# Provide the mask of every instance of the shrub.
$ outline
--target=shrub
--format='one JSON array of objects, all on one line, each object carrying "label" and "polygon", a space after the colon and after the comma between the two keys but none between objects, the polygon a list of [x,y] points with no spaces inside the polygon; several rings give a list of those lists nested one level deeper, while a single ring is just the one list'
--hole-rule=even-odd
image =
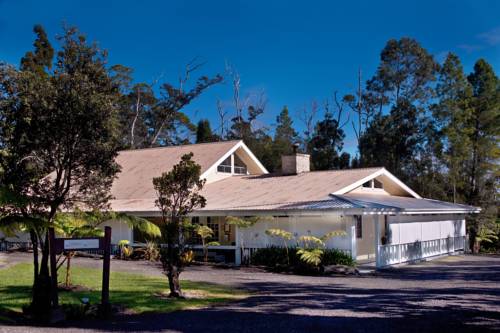
[{"label": "shrub", "polygon": [[[259,249],[254,252],[251,258],[251,263],[255,265],[265,266],[272,268],[278,266],[288,266],[287,251],[284,247],[271,246]],[[291,248],[288,252],[289,257],[295,256],[295,249]]]},{"label": "shrub", "polygon": [[299,248],[294,247],[288,248],[288,261],[287,258],[287,251],[284,247],[272,246],[268,247],[259,249],[254,252],[251,258],[251,263],[254,265],[264,266],[275,271],[292,271],[301,274],[316,274],[320,272],[324,266],[331,265],[343,265],[354,266],[355,261],[348,255],[339,250],[333,249],[325,249],[321,257],[321,261],[318,266],[300,259],[301,254]]},{"label": "shrub", "polygon": [[321,265],[325,266],[332,265],[341,265],[354,266],[355,264],[355,260],[349,255],[337,249],[325,249],[321,259]]}]

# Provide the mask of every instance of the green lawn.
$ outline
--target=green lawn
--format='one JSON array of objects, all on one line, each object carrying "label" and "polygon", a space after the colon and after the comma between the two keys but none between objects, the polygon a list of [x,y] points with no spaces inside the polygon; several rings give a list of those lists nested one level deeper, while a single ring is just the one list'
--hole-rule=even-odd
[{"label": "green lawn", "polygon": [[[166,278],[145,276],[137,274],[118,272],[111,272],[110,283],[110,301],[114,304],[118,304],[135,313],[156,312],[167,312],[190,308],[201,307],[216,303],[224,302],[245,297],[245,292],[211,284],[183,280],[181,284],[183,291],[194,296],[193,297],[181,300],[161,298],[155,295],[167,292],[168,286]],[[0,312],[7,310],[14,311],[21,311],[21,307],[30,302],[30,291],[33,277],[32,264],[24,263],[0,270]],[[81,297],[88,297],[93,305],[100,302],[102,274],[102,270],[77,267],[72,267],[72,281],[74,285],[80,285],[91,289],[91,291],[73,292],[59,291],[60,304],[80,304]],[[62,267],[58,274],[61,282],[66,271]]]}]

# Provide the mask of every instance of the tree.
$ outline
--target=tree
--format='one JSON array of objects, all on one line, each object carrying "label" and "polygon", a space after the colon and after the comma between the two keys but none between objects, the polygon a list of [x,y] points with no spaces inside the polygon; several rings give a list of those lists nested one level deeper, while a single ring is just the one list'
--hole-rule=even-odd
[{"label": "tree", "polygon": [[471,121],[472,111],[471,107],[472,95],[472,88],[465,75],[459,59],[456,55],[449,53],[439,72],[438,81],[436,87],[436,96],[438,101],[432,108],[434,117],[440,134],[441,146],[437,155],[447,169],[446,177],[447,181],[441,184],[451,191],[450,199],[454,202],[464,202],[465,187],[466,185],[465,163],[471,150],[471,146],[470,135],[472,134],[469,125]]},{"label": "tree", "polygon": [[[69,238],[78,237],[104,237],[104,232],[101,227],[104,223],[111,220],[126,223],[131,229],[135,229],[152,237],[161,237],[161,232],[157,225],[143,218],[116,212],[95,210],[93,211],[82,211],[77,208],[74,212],[68,213],[58,213],[54,219],[55,230],[58,235]],[[74,255],[76,251],[65,251],[61,257],[57,260],[57,270],[66,262],[65,283],[66,288],[71,286],[71,259]]]},{"label": "tree", "polygon": [[[466,163],[467,167],[466,174],[467,186],[465,198],[467,204],[483,207],[483,212],[477,216],[468,219],[468,226],[472,244],[474,243],[482,225],[488,224],[495,220],[497,216],[496,198],[498,194],[498,189],[500,169],[498,162],[500,155],[500,86],[499,81],[492,67],[485,60],[481,59],[476,62],[473,72],[467,78],[472,87],[472,99],[471,106],[472,112],[469,127],[471,131],[469,138],[471,146],[470,158]],[[492,205],[495,209],[489,209]]]},{"label": "tree", "polygon": [[[425,133],[430,127],[427,111],[428,103],[434,92],[432,86],[437,68],[432,56],[414,40],[409,38],[403,38],[399,40],[389,40],[381,53],[381,60],[376,73],[367,83],[364,104],[371,114],[377,109],[372,120],[359,139],[361,164],[368,167],[377,164],[383,166],[403,180],[409,182],[410,186],[414,185],[414,180],[419,178],[415,174],[415,170],[419,168],[432,168],[433,166],[423,165],[424,162],[433,161],[426,156],[433,150],[425,146],[427,142]],[[386,115],[385,110],[390,111]]]},{"label": "tree", "polygon": [[196,234],[200,236],[202,243],[204,258],[204,262],[208,262],[208,246],[217,246],[221,244],[216,241],[207,242],[207,240],[211,238],[214,234],[213,230],[209,227],[205,225],[198,225],[195,230]]},{"label": "tree", "polygon": [[276,118],[276,126],[273,144],[273,150],[274,160],[276,161],[272,171],[279,169],[281,166],[281,155],[290,155],[293,151],[293,147],[295,143],[298,143],[299,139],[297,133],[293,127],[293,121],[289,114],[288,108],[285,106],[280,113]]},{"label": "tree", "polygon": [[51,45],[46,33],[44,29],[41,25],[35,25],[33,30],[37,37],[34,43],[35,52],[28,51],[25,55],[21,60],[21,64],[20,68],[24,71],[29,71],[37,74],[41,76],[46,76],[48,70],[52,69],[52,62],[54,55],[54,50]]},{"label": "tree", "polygon": [[[16,220],[30,220],[38,226],[29,230],[34,249],[34,280],[31,309],[36,314],[47,315],[51,308],[50,294],[51,288],[48,265],[49,253],[47,226],[52,226],[56,215],[61,208],[71,209],[81,204],[97,209],[106,207],[112,182],[120,167],[114,161],[119,146],[116,129],[117,119],[116,104],[118,92],[111,79],[105,66],[106,56],[95,44],[89,45],[84,37],[74,28],[66,28],[63,36],[58,39],[62,45],[58,52],[53,73],[40,74],[29,66],[19,71],[4,64],[0,65],[0,129],[3,150],[7,152],[0,157],[0,164],[3,170],[1,184],[21,199],[1,208],[4,212],[1,223],[5,225]],[[38,265],[38,245],[41,249],[42,257]],[[35,51],[35,55],[43,53]]]},{"label": "tree", "polygon": [[280,229],[271,228],[266,230],[265,233],[270,236],[273,237],[281,238],[283,242],[283,245],[286,251],[287,262],[288,266],[290,263],[289,258],[288,241],[292,240],[294,238],[292,233],[284,230]]},{"label": "tree", "polygon": [[346,232],[342,230],[334,230],[336,231],[331,231],[325,234],[321,237],[317,237],[309,235],[304,235],[297,238],[297,243],[303,245],[298,247],[297,255],[299,255],[299,258],[306,263],[314,266],[318,266],[321,262],[325,247],[328,240],[334,237],[341,237],[346,236]]},{"label": "tree", "polygon": [[186,89],[186,85],[190,78],[193,72],[200,68],[203,64],[197,63],[196,59],[187,64],[183,77],[179,77],[179,84],[163,83],[161,86],[161,97],[148,117],[148,122],[151,132],[149,146],[162,145],[169,145],[179,143],[181,139],[178,132],[179,127],[185,127],[190,131],[194,132],[195,128],[191,123],[188,116],[181,112],[183,108],[200,95],[207,89],[212,86],[221,82],[223,78],[218,74],[212,77],[204,76],[199,77],[193,88]]},{"label": "tree", "polygon": [[312,160],[312,166],[314,170],[326,170],[337,169],[339,165],[338,163],[339,153],[342,149],[345,136],[344,131],[340,128],[337,120],[333,118],[333,114],[327,111],[323,120],[319,121],[316,125],[315,131],[309,144],[309,150]]},{"label": "tree", "polygon": [[168,278],[171,297],[182,297],[182,294],[179,277],[183,267],[183,263],[182,256],[185,251],[185,247],[184,226],[187,215],[195,209],[204,207],[206,203],[206,199],[199,193],[205,184],[205,179],[200,179],[201,171],[201,166],[196,163],[192,160],[193,153],[183,155],[180,162],[173,167],[171,171],[163,173],[161,176],[153,179],[153,183],[157,196],[155,203],[160,210],[161,214],[161,222],[162,238],[166,245],[166,249],[161,248],[161,260],[163,268]]},{"label": "tree", "polygon": [[120,91],[119,108],[120,135],[123,147],[134,149],[144,147],[149,144],[149,140],[150,132],[148,124],[148,120],[158,100],[153,89],[158,80],[150,84],[144,82],[133,84],[132,69],[122,65],[113,65],[110,70],[113,82]]},{"label": "tree", "polygon": [[203,119],[198,122],[196,133],[196,143],[201,143],[212,142],[217,141],[217,137],[212,132],[209,120],[207,119]]}]

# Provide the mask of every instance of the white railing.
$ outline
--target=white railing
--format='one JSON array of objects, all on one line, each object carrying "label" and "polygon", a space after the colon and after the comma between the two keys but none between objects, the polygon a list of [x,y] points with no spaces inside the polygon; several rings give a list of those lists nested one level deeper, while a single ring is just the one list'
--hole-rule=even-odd
[{"label": "white railing", "polygon": [[434,256],[465,250],[465,236],[460,236],[424,241],[418,241],[411,243],[383,245],[379,246],[379,257],[377,261],[377,266],[382,267],[394,264],[409,262]]}]

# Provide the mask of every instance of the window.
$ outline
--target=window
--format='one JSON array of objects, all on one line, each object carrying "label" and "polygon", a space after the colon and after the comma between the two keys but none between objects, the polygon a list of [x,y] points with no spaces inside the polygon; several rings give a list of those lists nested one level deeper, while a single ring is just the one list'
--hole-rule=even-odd
[{"label": "window", "polygon": [[355,218],[356,226],[355,225],[356,231],[356,238],[362,238],[362,216],[358,215],[355,215],[354,218]]},{"label": "window", "polygon": [[383,183],[379,181],[376,179],[373,180],[374,184],[374,188],[383,189]]},{"label": "window", "polygon": [[363,183],[362,187],[367,188],[371,188],[371,181],[370,181]]},{"label": "window", "polygon": [[[232,155],[225,159],[222,163],[218,165],[217,170],[218,172],[227,173],[232,173],[233,167],[234,169],[234,173],[237,174],[247,174],[247,169],[245,163],[235,154]],[[234,160],[234,162],[232,162],[232,157]],[[234,163],[234,165],[231,164]]]},{"label": "window", "polygon": [[231,173],[231,156],[230,156],[225,160],[217,167],[217,171],[220,172],[227,173]]},{"label": "window", "polygon": [[234,173],[237,174],[246,174],[247,172],[246,166],[240,158],[235,154],[234,157]]},{"label": "window", "polygon": [[219,241],[219,226],[218,222],[212,221],[212,219],[211,217],[207,217],[207,226],[212,229],[213,233],[213,237],[209,237],[211,238],[206,241],[210,242],[215,241]]}]

